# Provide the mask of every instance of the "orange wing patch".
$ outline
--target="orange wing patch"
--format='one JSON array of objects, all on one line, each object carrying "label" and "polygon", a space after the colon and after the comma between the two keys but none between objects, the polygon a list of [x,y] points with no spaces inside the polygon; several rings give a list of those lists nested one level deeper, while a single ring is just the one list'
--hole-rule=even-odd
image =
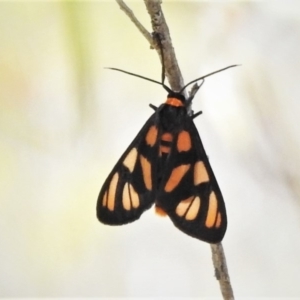
[{"label": "orange wing patch", "polygon": [[209,206],[207,214],[205,223],[206,227],[210,228],[214,226],[217,214],[218,205],[216,196],[214,192],[213,191],[210,193],[209,200]]},{"label": "orange wing patch", "polygon": [[178,152],[188,151],[190,150],[192,145],[191,142],[191,138],[189,132],[183,130],[179,133],[177,141],[177,146]]},{"label": "orange wing patch", "polygon": [[173,140],[173,135],[171,133],[167,132],[164,132],[161,137],[161,141],[163,144],[161,142],[159,150],[160,150],[160,155],[164,154],[162,153],[168,154],[170,152],[171,148],[171,143]]},{"label": "orange wing patch", "polygon": [[167,214],[161,207],[155,206],[155,211],[157,215],[158,213],[158,215],[163,217],[166,216],[167,216]]},{"label": "orange wing patch", "polygon": [[162,141],[171,142],[172,142],[173,138],[173,135],[171,133],[165,132],[167,133],[162,134],[161,139]]},{"label": "orange wing patch", "polygon": [[129,211],[130,210],[133,208],[137,208],[138,207],[140,203],[138,194],[130,183],[126,183],[124,186],[122,198],[122,201],[124,209]]},{"label": "orange wing patch", "polygon": [[123,162],[123,165],[127,167],[129,169],[130,173],[132,173],[134,169],[137,158],[137,154],[138,154],[137,148],[132,148],[126,157]]},{"label": "orange wing patch", "polygon": [[110,183],[107,198],[107,208],[111,211],[113,211],[114,210],[115,202],[116,191],[119,178],[119,177],[118,173],[115,173],[112,178]]},{"label": "orange wing patch", "polygon": [[176,188],[183,177],[189,169],[190,168],[190,164],[185,164],[187,165],[181,165],[173,169],[169,179],[168,180],[164,188],[166,192],[170,192]]},{"label": "orange wing patch", "polygon": [[161,154],[163,153],[167,153],[166,154],[170,152],[170,148],[171,147],[167,146],[160,145],[160,148],[159,149]]},{"label": "orange wing patch", "polygon": [[105,207],[107,204],[107,191],[106,191],[103,198],[102,203],[103,206]]},{"label": "orange wing patch", "polygon": [[152,184],[151,169],[151,165],[147,158],[146,158],[142,155],[140,155],[140,161],[142,169],[143,177],[146,188],[150,191],[152,190]]},{"label": "orange wing patch", "polygon": [[199,161],[195,163],[194,168],[194,184],[195,186],[205,182],[207,182],[209,181],[209,177],[207,171],[203,162],[204,161]]},{"label": "orange wing patch", "polygon": [[222,218],[220,212],[219,212],[217,216],[217,218],[215,226],[217,228],[219,228],[221,224]]},{"label": "orange wing patch", "polygon": [[147,134],[145,139],[147,144],[152,147],[155,145],[157,139],[158,131],[157,127],[153,125],[154,126],[151,126]]},{"label": "orange wing patch", "polygon": [[181,217],[185,216],[185,219],[190,221],[195,219],[197,216],[200,208],[201,202],[200,198],[199,196],[193,197],[195,196],[192,196],[188,198],[184,200],[183,200],[177,205],[176,210],[176,214]]}]

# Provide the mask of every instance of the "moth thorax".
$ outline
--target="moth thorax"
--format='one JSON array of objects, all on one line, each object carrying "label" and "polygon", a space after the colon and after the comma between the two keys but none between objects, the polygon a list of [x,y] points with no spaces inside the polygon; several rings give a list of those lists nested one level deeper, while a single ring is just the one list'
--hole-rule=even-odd
[{"label": "moth thorax", "polygon": [[164,132],[174,132],[181,129],[183,122],[184,124],[184,119],[187,115],[186,107],[182,106],[177,107],[166,104],[165,104],[163,108],[161,110],[159,114],[159,120],[161,127]]},{"label": "moth thorax", "polygon": [[184,103],[184,99],[181,99],[177,97],[171,97],[171,96],[167,98],[166,103],[167,104],[174,107],[180,107],[184,106],[183,101]]}]

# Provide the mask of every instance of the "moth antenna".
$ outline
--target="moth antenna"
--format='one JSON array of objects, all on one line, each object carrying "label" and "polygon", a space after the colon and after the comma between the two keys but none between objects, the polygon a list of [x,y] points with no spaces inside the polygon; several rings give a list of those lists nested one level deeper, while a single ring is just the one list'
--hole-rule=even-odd
[{"label": "moth antenna", "polygon": [[200,80],[204,80],[203,79],[217,73],[224,71],[224,70],[238,66],[241,66],[239,65],[231,65],[227,67],[226,67],[210,73],[198,78],[193,80],[187,84],[181,89],[179,93],[181,94],[189,85]]},{"label": "moth antenna", "polygon": [[148,78],[137,74],[126,71],[121,69],[108,67],[104,69],[108,69],[117,71],[133,76],[149,81],[157,84],[162,85],[162,83],[153,79]]}]

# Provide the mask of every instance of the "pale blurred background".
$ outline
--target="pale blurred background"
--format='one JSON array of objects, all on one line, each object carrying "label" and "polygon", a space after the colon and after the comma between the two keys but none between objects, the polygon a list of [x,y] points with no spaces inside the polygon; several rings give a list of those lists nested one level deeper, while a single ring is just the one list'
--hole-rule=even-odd
[{"label": "pale blurred background", "polygon": [[[160,86],[103,68],[117,67],[159,80],[161,67],[156,53],[119,8],[113,0],[88,2],[0,2],[0,96],[1,106],[0,129],[1,180],[0,197],[0,297],[199,297],[220,297],[218,283],[215,279],[209,245],[189,237],[176,229],[169,220],[157,217],[151,208],[138,222],[122,227],[109,227],[98,223],[95,214],[96,199],[102,184],[114,164],[152,112],[148,104],[158,105],[165,101],[166,93]],[[296,1],[165,1],[163,7],[170,29],[179,64],[186,82],[205,74],[235,63],[243,65],[208,78],[194,100],[194,110],[204,110],[196,123],[226,201],[229,221],[228,231],[223,242],[236,299],[300,297],[300,96],[300,3]],[[128,3],[142,23],[151,31],[150,21],[142,1]]]}]

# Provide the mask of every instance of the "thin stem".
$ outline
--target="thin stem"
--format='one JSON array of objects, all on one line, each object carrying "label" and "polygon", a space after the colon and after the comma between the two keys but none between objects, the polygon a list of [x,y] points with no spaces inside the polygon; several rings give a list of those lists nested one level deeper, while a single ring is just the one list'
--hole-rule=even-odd
[{"label": "thin stem", "polygon": [[225,255],[222,244],[218,243],[219,244],[211,244],[212,256],[214,266],[215,270],[215,275],[217,279],[219,282],[221,291],[224,299],[227,300],[234,300],[233,290],[230,281],[227,265]]},{"label": "thin stem", "polygon": [[[170,34],[169,29],[164,16],[161,6],[161,0],[144,0],[146,7],[151,19],[152,28],[155,33],[159,35],[163,47],[164,55],[164,63],[166,75],[168,79],[170,86],[173,91],[179,91],[183,87],[184,83],[182,75],[178,65],[174,49],[172,43]],[[187,96],[186,92],[184,90],[184,96]],[[159,47],[154,47],[158,50],[159,50]]]},{"label": "thin stem", "polygon": [[115,1],[119,4],[121,11],[122,9],[125,13],[135,25],[142,34],[148,41],[153,49],[155,46],[155,44],[150,33],[147,30],[139,21],[135,16],[130,8],[125,4],[123,0],[117,0]]}]

